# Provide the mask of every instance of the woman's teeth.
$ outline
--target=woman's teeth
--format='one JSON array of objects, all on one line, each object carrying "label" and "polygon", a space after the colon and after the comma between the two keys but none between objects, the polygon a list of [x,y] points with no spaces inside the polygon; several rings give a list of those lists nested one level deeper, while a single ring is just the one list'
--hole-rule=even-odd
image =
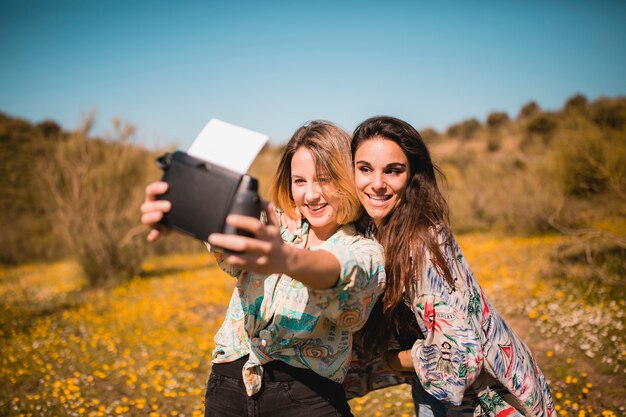
[{"label": "woman's teeth", "polygon": [[379,196],[369,195],[368,193],[368,196],[371,200],[383,202],[388,200],[392,197],[389,195]]},{"label": "woman's teeth", "polygon": [[378,206],[382,207],[386,205],[386,202],[390,200],[391,199],[391,195],[377,196],[367,194],[371,205],[374,206]]},{"label": "woman's teeth", "polygon": [[307,205],[307,206],[311,212],[312,210],[313,212],[318,211],[324,208],[328,204],[321,204],[317,205]]}]

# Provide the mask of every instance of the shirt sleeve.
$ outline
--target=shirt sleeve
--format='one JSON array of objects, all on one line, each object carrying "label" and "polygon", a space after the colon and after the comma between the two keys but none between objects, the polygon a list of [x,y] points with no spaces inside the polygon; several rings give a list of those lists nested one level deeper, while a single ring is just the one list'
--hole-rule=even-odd
[{"label": "shirt sleeve", "polygon": [[385,284],[384,260],[382,247],[372,239],[358,238],[350,244],[336,244],[322,245],[316,250],[325,250],[334,255],[340,263],[340,273],[338,281],[334,287],[326,289],[309,289],[310,300],[324,310],[324,315],[340,328],[355,331],[362,327],[369,315],[377,298],[382,294]]},{"label": "shirt sleeve", "polygon": [[428,294],[419,297],[416,304],[416,316],[426,324],[427,331],[423,340],[418,339],[413,345],[411,353],[414,367],[418,378],[425,390],[439,400],[454,405],[461,404],[465,391],[477,378],[482,368],[483,362],[483,356],[479,336],[476,331],[466,319],[466,315],[445,303],[439,296]]}]

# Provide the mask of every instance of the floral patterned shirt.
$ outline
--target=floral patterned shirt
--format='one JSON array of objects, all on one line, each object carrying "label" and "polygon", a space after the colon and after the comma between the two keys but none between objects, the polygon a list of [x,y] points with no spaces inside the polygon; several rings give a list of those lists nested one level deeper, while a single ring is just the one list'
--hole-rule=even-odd
[{"label": "floral patterned shirt", "polygon": [[[450,236],[447,241],[441,233],[440,244],[454,280],[454,289],[447,285],[433,257],[426,254],[428,261],[422,275],[418,281],[414,299],[410,301],[410,307],[425,338],[416,340],[411,350],[411,354],[417,378],[426,391],[447,406],[448,415],[483,416],[555,416],[553,401],[545,378],[527,346],[508,326],[504,320],[487,299],[454,238]],[[369,364],[359,360],[367,348],[363,346],[355,346],[355,358],[344,384],[349,397],[364,395],[369,390],[411,381],[391,375],[378,359]]]},{"label": "floral patterned shirt", "polygon": [[[220,265],[226,272],[238,278],[223,324],[214,339],[213,363],[228,363],[249,354],[242,372],[247,394],[251,396],[260,390],[264,364],[274,360],[280,360],[294,367],[308,368],[325,377],[337,382],[342,382],[346,374],[351,355],[353,334],[364,325],[375,302],[384,289],[385,280],[383,250],[379,244],[358,234],[353,225],[344,225],[337,232],[321,245],[309,250],[325,250],[335,255],[342,267],[337,284],[329,289],[315,290],[286,275],[280,274],[265,275],[236,270],[221,261]],[[301,228],[293,234],[286,228],[281,228],[282,239],[295,247],[305,247],[309,227],[307,222],[303,222]]]}]

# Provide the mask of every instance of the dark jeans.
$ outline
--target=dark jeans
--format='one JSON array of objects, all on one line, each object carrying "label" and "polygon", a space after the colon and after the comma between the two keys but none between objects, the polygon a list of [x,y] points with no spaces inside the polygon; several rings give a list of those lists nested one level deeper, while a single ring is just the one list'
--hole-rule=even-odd
[{"label": "dark jeans", "polygon": [[[271,364],[265,371],[261,390],[250,398],[246,393],[242,378],[231,372],[219,371],[219,365],[215,365],[208,382],[205,400],[205,417],[304,417],[308,416],[325,417],[352,417],[342,386],[309,370],[299,370],[295,374],[298,378],[285,377],[285,373],[273,372]],[[290,366],[280,362],[282,368]]]},{"label": "dark jeans", "polygon": [[445,405],[441,402],[425,391],[420,382],[416,378],[411,382],[412,390],[412,396],[414,403],[416,415],[418,417],[444,417],[448,414]]}]

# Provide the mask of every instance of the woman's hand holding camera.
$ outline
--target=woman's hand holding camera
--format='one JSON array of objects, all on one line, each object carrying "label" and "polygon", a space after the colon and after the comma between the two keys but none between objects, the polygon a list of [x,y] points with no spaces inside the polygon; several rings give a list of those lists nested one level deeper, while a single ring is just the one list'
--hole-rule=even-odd
[{"label": "woman's hand holding camera", "polygon": [[162,235],[166,234],[168,229],[159,227],[158,223],[162,220],[164,214],[171,210],[171,202],[164,200],[157,200],[157,196],[165,193],[168,189],[168,184],[162,181],[158,181],[149,184],[145,190],[145,199],[140,209],[142,214],[141,217],[141,223],[151,227],[152,229],[147,237],[147,241],[155,241]]},{"label": "woman's hand holding camera", "polygon": [[224,255],[224,260],[229,264],[253,272],[268,274],[278,272],[287,273],[290,246],[284,245],[278,227],[270,225],[266,226],[259,220],[251,217],[239,215],[229,215],[226,219],[227,224],[236,228],[248,231],[253,234],[254,238],[228,234],[214,233],[209,236],[209,244],[221,248],[227,251]]}]

